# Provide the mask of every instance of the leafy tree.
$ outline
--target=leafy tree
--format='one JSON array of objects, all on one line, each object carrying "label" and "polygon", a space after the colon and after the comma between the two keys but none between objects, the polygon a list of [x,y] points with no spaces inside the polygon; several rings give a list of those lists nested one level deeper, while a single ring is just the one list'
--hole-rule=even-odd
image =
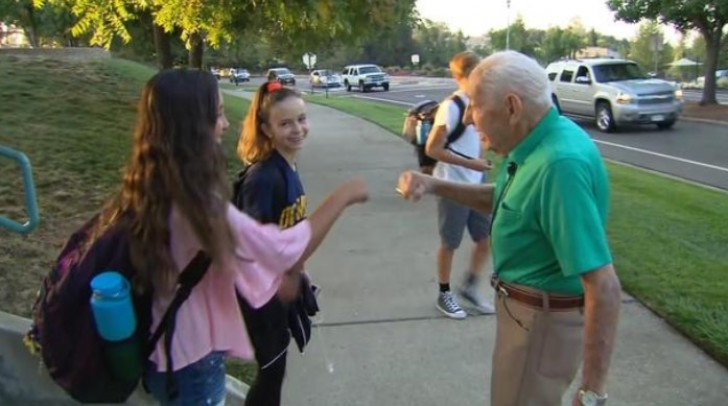
[{"label": "leafy tree", "polygon": [[507,40],[508,36],[508,29],[492,30],[489,33],[492,48],[496,50],[505,50],[508,41],[510,49],[518,51],[531,56],[535,56],[535,52],[536,44],[530,43],[529,38],[529,31],[526,27],[522,16],[518,15],[514,22],[510,26],[510,40]]},{"label": "leafy tree", "polygon": [[462,32],[452,33],[445,24],[431,21],[432,20],[425,20],[414,29],[414,37],[422,66],[430,65],[434,67],[446,67],[453,55],[467,49],[466,38]]},{"label": "leafy tree", "polygon": [[[669,64],[673,59],[672,47],[664,41],[663,32],[659,24],[655,21],[645,21],[640,26],[637,34],[631,45],[630,52],[627,57],[636,62],[646,69],[659,74],[667,64]],[[654,47],[657,46],[657,51]]]},{"label": "leafy tree", "polygon": [[43,5],[31,0],[0,0],[0,21],[20,27],[23,31],[31,46],[36,47],[47,45],[77,45],[85,43],[85,37],[74,38],[70,32],[71,26],[75,23],[75,19],[67,9],[47,4]]},{"label": "leafy tree", "polygon": [[[91,43],[109,48],[117,37],[125,44],[133,40],[128,26],[146,12],[151,13],[155,26],[155,42],[159,47],[165,43],[160,33],[178,35],[190,51],[189,63],[199,69],[202,65],[202,53],[206,43],[215,49],[232,41],[239,32],[256,33],[272,39],[271,44],[275,47],[277,43],[292,48],[307,49],[327,38],[336,38],[340,40],[362,37],[390,24],[406,12],[411,12],[414,6],[414,0],[263,0],[255,1],[221,0],[194,1],[184,0],[35,0],[41,3],[65,4],[78,19],[73,28],[73,34],[91,33]],[[157,54],[165,54],[164,50],[157,49]]]},{"label": "leafy tree", "polygon": [[607,5],[616,12],[616,18],[629,22],[637,22],[644,18],[651,19],[659,19],[662,23],[672,23],[683,32],[695,29],[700,32],[705,42],[706,47],[705,70],[705,84],[702,97],[701,104],[717,104],[715,72],[717,68],[724,28],[728,23],[728,0],[608,0]]}]

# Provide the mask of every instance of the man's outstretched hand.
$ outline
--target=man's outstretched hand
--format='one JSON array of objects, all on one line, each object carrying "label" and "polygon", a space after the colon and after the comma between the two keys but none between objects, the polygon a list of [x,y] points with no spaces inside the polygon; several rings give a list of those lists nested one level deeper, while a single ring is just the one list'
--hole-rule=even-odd
[{"label": "man's outstretched hand", "polygon": [[431,190],[433,178],[431,176],[422,174],[414,171],[406,171],[400,175],[397,188],[397,192],[405,199],[414,202],[416,202],[420,200],[424,194],[429,193]]}]

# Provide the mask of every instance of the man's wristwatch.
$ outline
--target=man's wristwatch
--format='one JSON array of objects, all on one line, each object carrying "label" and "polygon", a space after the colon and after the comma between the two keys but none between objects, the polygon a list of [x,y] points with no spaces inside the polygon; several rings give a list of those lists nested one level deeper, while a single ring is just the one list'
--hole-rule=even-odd
[{"label": "man's wristwatch", "polygon": [[606,405],[607,399],[607,394],[600,395],[592,391],[584,389],[580,389],[578,392],[578,398],[580,402],[583,406],[602,406]]}]

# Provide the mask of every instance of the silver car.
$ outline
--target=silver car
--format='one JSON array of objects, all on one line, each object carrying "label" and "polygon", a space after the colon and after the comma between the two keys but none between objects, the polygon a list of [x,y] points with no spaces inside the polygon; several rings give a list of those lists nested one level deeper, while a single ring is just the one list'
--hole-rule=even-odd
[{"label": "silver car", "polygon": [[341,76],[331,70],[327,69],[319,69],[311,72],[310,77],[310,82],[312,87],[341,87],[343,82]]},{"label": "silver car", "polygon": [[618,126],[626,124],[654,124],[660,129],[667,129],[672,127],[678,119],[683,107],[682,91],[672,83],[660,79],[650,78],[636,62],[620,59],[585,59],[561,61],[550,64],[546,69],[552,84],[552,98],[555,106],[564,114],[593,118],[597,127],[604,132],[614,131]]}]

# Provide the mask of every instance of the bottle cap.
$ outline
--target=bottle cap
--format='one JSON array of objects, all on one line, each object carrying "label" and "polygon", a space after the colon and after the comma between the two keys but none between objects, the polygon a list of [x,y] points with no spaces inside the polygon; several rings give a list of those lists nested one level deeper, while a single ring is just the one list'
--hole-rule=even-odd
[{"label": "bottle cap", "polygon": [[108,272],[104,272],[94,277],[91,282],[91,288],[93,292],[103,296],[109,296],[111,297],[116,296],[123,292],[126,284],[123,276],[117,272],[110,271]]}]

